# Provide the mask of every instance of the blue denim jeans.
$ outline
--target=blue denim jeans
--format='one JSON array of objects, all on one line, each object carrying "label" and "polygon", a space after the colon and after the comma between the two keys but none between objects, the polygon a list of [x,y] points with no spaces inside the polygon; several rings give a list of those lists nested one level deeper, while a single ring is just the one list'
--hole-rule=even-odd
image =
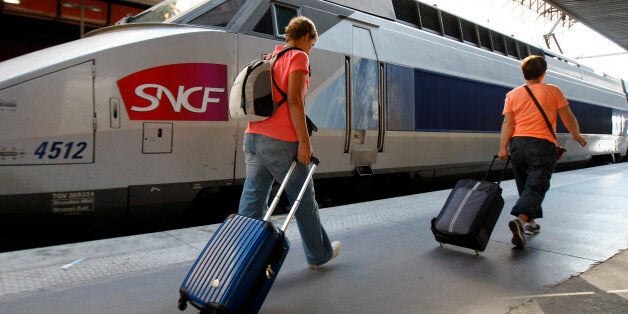
[{"label": "blue denim jeans", "polygon": [[[245,133],[243,146],[246,164],[246,177],[239,205],[239,214],[250,217],[261,218],[268,208],[268,202],[272,186],[274,181],[282,182],[298,150],[298,143],[279,140],[259,134]],[[313,183],[310,181],[295,215],[299,231],[301,236],[307,262],[311,265],[320,265],[330,260],[333,253],[329,239],[320,221]],[[309,167],[298,162],[285,189],[290,205],[294,203],[309,171]]]},{"label": "blue denim jeans", "polygon": [[550,186],[550,182],[551,176],[554,171],[557,157],[556,148],[555,144],[547,140],[531,137],[513,137],[510,143],[510,155],[519,196],[520,197],[510,213],[516,217],[520,214],[524,214],[530,219],[542,218],[543,216],[541,204]]}]

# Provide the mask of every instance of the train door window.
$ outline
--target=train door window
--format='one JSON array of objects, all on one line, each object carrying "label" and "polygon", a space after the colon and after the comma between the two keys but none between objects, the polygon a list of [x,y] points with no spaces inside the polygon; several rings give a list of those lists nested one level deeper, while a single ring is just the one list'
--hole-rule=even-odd
[{"label": "train door window", "polygon": [[375,51],[369,30],[353,26],[353,52],[354,56],[351,69],[352,75],[352,121],[354,130],[377,130],[379,126],[379,68]]}]

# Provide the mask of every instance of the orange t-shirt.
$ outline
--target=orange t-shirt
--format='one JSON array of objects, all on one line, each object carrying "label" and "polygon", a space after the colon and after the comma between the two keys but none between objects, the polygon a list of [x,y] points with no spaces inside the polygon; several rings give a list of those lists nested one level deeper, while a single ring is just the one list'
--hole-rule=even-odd
[{"label": "orange t-shirt", "polygon": [[[252,133],[265,135],[277,139],[290,142],[297,142],[298,138],[290,117],[287,100],[268,118],[261,121],[249,122],[245,133]],[[283,91],[287,93],[288,89],[288,82],[289,74],[298,70],[302,70],[309,74],[309,57],[305,52],[295,49],[287,52],[276,61],[273,68],[273,72],[274,80]],[[273,86],[273,97],[276,102],[281,101],[282,97],[278,90]],[[302,97],[305,97],[309,83],[309,76],[307,76],[305,86]],[[274,55],[284,48],[283,46],[276,46]]]},{"label": "orange t-shirt", "polygon": [[[513,137],[521,136],[545,139],[557,144],[540,112],[524,86],[520,86],[507,93],[503,113],[504,114],[512,112],[514,116],[514,126]],[[568,105],[568,102],[561,91],[557,86],[549,84],[540,83],[529,86],[531,90],[542,107],[551,123],[554,130],[556,130],[556,126],[557,110]]]}]

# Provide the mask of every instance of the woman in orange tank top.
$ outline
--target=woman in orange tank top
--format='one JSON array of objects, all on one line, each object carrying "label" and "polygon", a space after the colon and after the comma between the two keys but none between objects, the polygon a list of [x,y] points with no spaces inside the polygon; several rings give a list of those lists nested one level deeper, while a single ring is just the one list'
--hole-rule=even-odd
[{"label": "woman in orange tank top", "polygon": [[[278,86],[287,93],[287,99],[272,116],[262,121],[250,122],[245,133],[243,146],[246,164],[246,177],[239,207],[239,214],[246,216],[260,218],[266,210],[271,189],[274,181],[282,182],[296,156],[299,162],[292,173],[285,190],[291,205],[294,203],[307,176],[313,152],[307,129],[304,102],[309,80],[309,54],[318,38],[314,22],[304,17],[294,17],[286,28],[286,44],[299,49],[289,51],[275,63],[272,72]],[[320,221],[313,183],[310,180],[295,215],[301,236],[307,262],[311,268],[316,268],[337,256],[340,251],[340,242],[336,241],[331,243]],[[278,103],[282,96],[274,87],[273,96]],[[277,45],[275,53],[285,48]]]}]

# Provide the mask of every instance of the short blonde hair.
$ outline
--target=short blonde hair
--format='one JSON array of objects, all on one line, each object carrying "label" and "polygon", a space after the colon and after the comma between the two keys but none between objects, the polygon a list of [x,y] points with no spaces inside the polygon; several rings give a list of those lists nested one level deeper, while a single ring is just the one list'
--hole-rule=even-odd
[{"label": "short blonde hair", "polygon": [[318,40],[318,34],[316,28],[314,24],[311,20],[306,17],[302,16],[298,16],[291,19],[285,30],[286,41],[291,40],[295,40],[299,39],[308,34],[309,34],[311,39]]}]

